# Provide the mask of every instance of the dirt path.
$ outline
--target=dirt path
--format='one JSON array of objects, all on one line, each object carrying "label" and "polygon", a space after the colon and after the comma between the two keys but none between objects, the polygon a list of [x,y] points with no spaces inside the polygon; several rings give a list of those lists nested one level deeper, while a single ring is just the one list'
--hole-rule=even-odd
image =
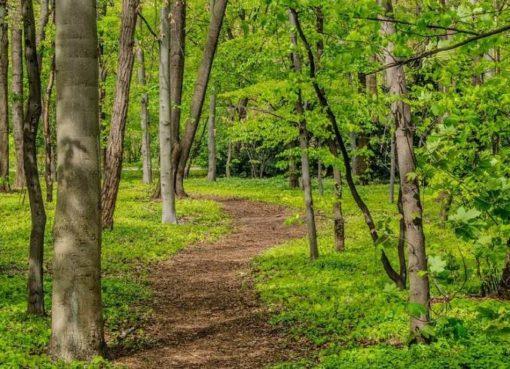
[{"label": "dirt path", "polygon": [[227,236],[212,244],[202,244],[187,249],[156,268],[152,281],[156,297],[153,322],[145,329],[153,344],[142,351],[118,359],[118,362],[132,368],[215,368],[263,368],[269,364],[286,360],[295,352],[287,341],[284,333],[268,324],[268,312],[260,303],[251,283],[250,260],[266,249],[290,239],[304,236],[304,227],[284,225],[284,221],[290,214],[284,207],[235,199],[217,199],[233,221],[234,233]]}]

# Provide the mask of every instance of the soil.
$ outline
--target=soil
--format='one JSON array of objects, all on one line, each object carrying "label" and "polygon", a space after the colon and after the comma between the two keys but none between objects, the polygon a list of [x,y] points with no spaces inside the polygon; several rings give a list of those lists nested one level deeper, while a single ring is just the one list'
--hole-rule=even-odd
[{"label": "soil", "polygon": [[234,232],[213,243],[203,243],[186,249],[171,259],[158,265],[155,269],[151,279],[155,298],[152,318],[145,330],[150,339],[150,346],[118,358],[116,362],[131,368],[216,368],[263,368],[271,364],[290,360],[303,354],[303,347],[289,338],[283,327],[268,324],[270,314],[266,307],[261,303],[253,286],[251,260],[265,250],[293,238],[304,237],[305,227],[298,225],[285,225],[285,219],[291,215],[287,209],[279,206],[237,199],[214,199],[221,204],[225,212],[233,221]]}]

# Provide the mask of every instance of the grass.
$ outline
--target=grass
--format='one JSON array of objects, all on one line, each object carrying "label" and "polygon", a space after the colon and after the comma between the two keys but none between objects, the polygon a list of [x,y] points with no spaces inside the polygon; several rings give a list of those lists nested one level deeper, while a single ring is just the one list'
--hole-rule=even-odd
[{"label": "grass", "polygon": [[[331,182],[326,182],[327,191],[323,197],[315,196],[316,209],[323,215],[319,233],[321,257],[316,261],[309,261],[307,241],[294,240],[267,252],[255,261],[257,288],[263,300],[273,311],[273,323],[285,325],[298,342],[308,341],[315,353],[299,362],[278,364],[276,368],[358,368],[475,369],[510,368],[510,302],[486,298],[482,299],[474,295],[479,289],[479,282],[476,277],[474,260],[471,255],[471,246],[458,240],[450,229],[441,227],[437,222],[439,209],[433,192],[424,190],[425,227],[429,257],[441,258],[446,264],[446,271],[432,275],[434,304],[433,327],[430,332],[434,342],[429,345],[409,345],[409,323],[407,291],[398,291],[385,276],[363,220],[349,195],[345,194],[344,206],[346,218],[347,251],[341,254],[334,252],[332,227],[330,219],[332,204]],[[303,201],[301,191],[288,189],[284,179],[258,180],[229,179],[206,185],[199,178],[189,181],[187,188],[192,192],[211,193],[219,195],[229,195],[287,205],[301,211]],[[389,221],[389,227],[396,231],[399,218],[394,205],[388,204],[387,186],[359,187],[378,223]],[[438,289],[450,296],[457,294],[452,301],[445,303]],[[387,251],[395,261],[395,249],[390,247]],[[464,261],[467,266],[466,276],[463,265]]]},{"label": "grass", "polygon": [[[229,230],[228,220],[224,219],[220,206],[213,201],[185,199],[178,202],[178,213],[184,224],[167,226],[160,223],[161,203],[149,199],[153,186],[142,185],[136,173],[126,173],[122,181],[115,218],[115,228],[113,232],[104,232],[102,255],[103,277],[103,300],[107,335],[110,346],[121,344],[125,347],[142,344],[145,336],[140,324],[150,312],[151,292],[148,285],[148,269],[151,264],[168,258],[186,246],[204,239],[215,239]],[[101,368],[108,365],[103,359],[89,365],[78,363],[68,364],[51,362],[45,353],[50,335],[50,317],[36,318],[26,315],[26,287],[27,249],[30,224],[28,200],[21,193],[0,194],[0,215],[3,226],[0,235],[0,368]],[[51,232],[55,204],[47,204],[48,220],[45,244],[45,271],[51,266],[52,242]],[[46,306],[51,309],[51,277],[46,273],[45,286],[46,292]],[[124,339],[123,332],[131,331],[133,327],[137,328]]]}]

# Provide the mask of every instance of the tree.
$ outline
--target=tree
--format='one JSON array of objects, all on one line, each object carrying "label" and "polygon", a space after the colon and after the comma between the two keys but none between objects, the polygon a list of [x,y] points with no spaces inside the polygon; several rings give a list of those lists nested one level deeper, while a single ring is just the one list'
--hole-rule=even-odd
[{"label": "tree", "polygon": [[160,100],[159,104],[160,112],[159,132],[160,142],[160,178],[162,205],[162,222],[168,224],[177,224],[177,219],[175,205],[175,187],[174,172],[172,160],[172,136],[171,113],[170,101],[171,102],[169,66],[170,59],[170,36],[169,13],[168,4],[161,9],[160,22],[160,53],[159,76],[159,94]]},{"label": "tree", "polygon": [[186,165],[188,161],[202,112],[203,105],[209,81],[211,71],[226,10],[228,0],[217,0],[215,2],[208,33],[206,45],[204,49],[202,60],[199,69],[191,103],[190,116],[187,122],[185,132],[181,141],[178,165],[176,169],[176,193],[180,196],[185,196],[184,185],[184,181]]},{"label": "tree", "polygon": [[8,67],[9,63],[8,46],[8,32],[7,9],[7,0],[0,0],[0,192],[9,191],[10,187],[9,182],[9,139],[8,104]]},{"label": "tree", "polygon": [[217,97],[215,93],[213,92],[210,97],[210,106],[208,122],[208,180],[213,182],[216,181],[216,171],[217,167],[216,158],[216,105]]},{"label": "tree", "polygon": [[67,361],[76,360],[89,360],[103,352],[104,346],[101,295],[101,269],[100,265],[101,237],[99,146],[99,111],[98,56],[95,0],[74,0],[70,1],[56,1],[56,58],[58,178],[58,192],[54,231],[52,318],[52,331],[50,349],[52,357]]},{"label": "tree", "polygon": [[[148,105],[149,101],[148,93],[144,90],[141,95],[140,106],[140,112],[142,135],[142,149],[141,149],[143,164],[143,182],[147,184],[152,183],[152,168],[150,146],[149,117]],[[143,47],[140,39],[138,42],[137,54],[138,68],[138,82],[143,89],[145,89],[147,84],[146,79],[145,59]],[[141,34],[142,28],[142,21],[140,17],[138,19],[138,29]]]},{"label": "tree", "polygon": [[[306,222],[308,230],[308,234],[310,253],[310,259],[318,259],[319,253],[317,242],[317,233],[315,221],[315,216],[313,204],[313,198],[311,186],[310,169],[308,152],[309,148],[307,124],[303,104],[301,88],[297,87],[297,100],[295,106],[296,111],[299,116],[299,139],[301,154],[301,165],[302,179],[305,203],[306,215]],[[297,37],[294,31],[291,34],[291,42],[294,49],[291,54],[293,69],[296,74],[302,74],[301,60],[298,50]],[[297,19],[297,15],[289,9],[289,21],[292,27],[296,29]]]},{"label": "tree", "polygon": [[22,10],[20,1],[14,1],[11,14],[11,49],[12,71],[12,121],[14,141],[16,157],[16,174],[14,188],[19,189],[23,188],[26,184],[25,179],[23,152],[23,126],[24,122],[23,101],[23,63],[22,34]]},{"label": "tree", "polygon": [[105,169],[102,193],[102,215],[103,227],[106,229],[113,229],[113,219],[121,176],[123,156],[123,146],[126,126],[129,101],[129,96],[132,73],[134,61],[134,37],[136,25],[136,21],[140,0],[123,0],[119,56],[117,70],[117,76],[116,91],[113,108],[110,132],[108,139],[105,162]]},{"label": "tree", "polygon": [[[409,104],[403,100],[407,97],[407,87],[404,69],[401,64],[386,70],[386,76],[391,95],[395,96],[396,100],[392,103],[391,109],[395,122],[395,141],[400,178],[402,211],[405,223],[406,242],[408,246],[408,266],[410,297],[410,303],[419,306],[418,312],[412,312],[411,319],[411,331],[418,341],[426,341],[423,331],[429,321],[430,297],[429,282],[427,274],[427,261],[425,247],[425,239],[423,229],[423,211],[420,198],[420,189],[416,173],[416,161],[413,142],[415,129],[411,121],[411,112]],[[387,64],[394,62],[396,58],[393,54],[395,45],[390,41],[384,50],[384,59]],[[390,38],[396,33],[395,24],[388,21],[382,23],[383,33]],[[385,0],[384,5],[387,17],[392,17],[393,9],[390,0]]]},{"label": "tree", "polygon": [[22,7],[25,49],[25,58],[27,69],[29,92],[24,122],[24,140],[23,144],[24,154],[24,167],[30,203],[32,225],[30,238],[28,282],[28,313],[38,315],[44,315],[43,265],[44,243],[44,237],[46,222],[46,216],[38,172],[36,139],[41,111],[41,86],[35,39],[34,15],[33,11],[32,0],[22,0]]}]

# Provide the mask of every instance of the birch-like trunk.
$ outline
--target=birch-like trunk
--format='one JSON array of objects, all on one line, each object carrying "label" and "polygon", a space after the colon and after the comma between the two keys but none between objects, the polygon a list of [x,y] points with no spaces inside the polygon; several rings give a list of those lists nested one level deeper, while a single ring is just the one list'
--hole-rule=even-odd
[{"label": "birch-like trunk", "polygon": [[169,70],[170,60],[170,35],[169,12],[168,6],[164,6],[161,10],[160,19],[160,49],[159,82],[159,104],[160,114],[159,127],[160,149],[160,180],[162,204],[162,223],[167,224],[177,224],[175,204],[174,173],[172,159],[172,133],[171,116],[170,97],[171,99]]},{"label": "birch-like trunk", "polygon": [[123,0],[119,54],[117,69],[117,74],[116,91],[113,108],[110,132],[107,145],[105,163],[105,169],[102,193],[102,216],[103,228],[108,229],[113,229],[113,219],[121,176],[123,157],[123,148],[129,101],[129,96],[132,73],[134,61],[134,37],[136,25],[137,12],[140,4],[140,0]]},{"label": "birch-like trunk", "polygon": [[101,295],[101,227],[100,178],[98,48],[96,22],[96,0],[56,0],[56,52],[58,191],[54,231],[53,285],[52,308],[52,328],[50,352],[54,358],[66,361],[77,360],[88,360],[103,353],[104,347]]}]

